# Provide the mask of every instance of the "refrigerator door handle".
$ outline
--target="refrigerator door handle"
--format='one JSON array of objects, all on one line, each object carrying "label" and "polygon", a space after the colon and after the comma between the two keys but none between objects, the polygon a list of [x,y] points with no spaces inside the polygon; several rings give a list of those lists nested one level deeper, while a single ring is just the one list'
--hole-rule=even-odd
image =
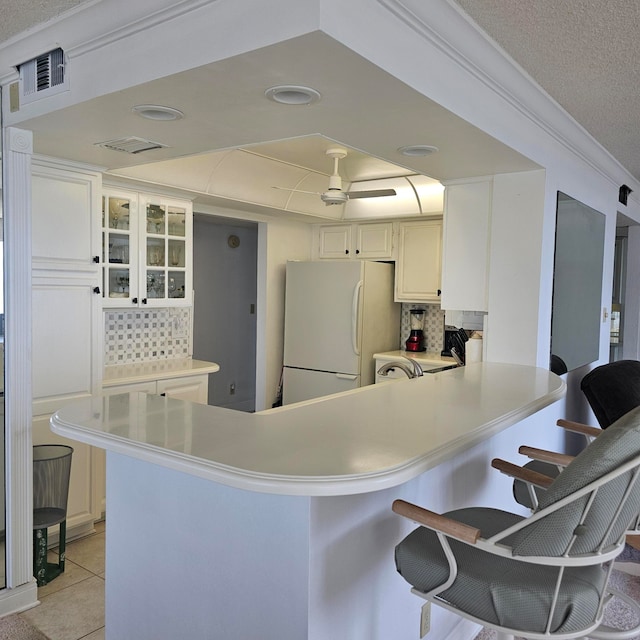
[{"label": "refrigerator door handle", "polygon": [[361,280],[355,285],[352,304],[352,347],[355,354],[360,356],[360,351],[358,347],[358,334],[359,304],[360,292],[364,282]]},{"label": "refrigerator door handle", "polygon": [[358,376],[357,375],[349,374],[336,373],[336,378],[346,380],[356,380]]}]

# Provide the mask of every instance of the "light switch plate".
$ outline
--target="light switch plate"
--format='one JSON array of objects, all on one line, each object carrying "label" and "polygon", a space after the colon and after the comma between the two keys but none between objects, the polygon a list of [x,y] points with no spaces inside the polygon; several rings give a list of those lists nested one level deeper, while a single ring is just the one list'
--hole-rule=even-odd
[{"label": "light switch plate", "polygon": [[431,602],[426,602],[422,607],[421,613],[420,628],[420,638],[425,637],[428,633],[430,629],[430,612]]}]

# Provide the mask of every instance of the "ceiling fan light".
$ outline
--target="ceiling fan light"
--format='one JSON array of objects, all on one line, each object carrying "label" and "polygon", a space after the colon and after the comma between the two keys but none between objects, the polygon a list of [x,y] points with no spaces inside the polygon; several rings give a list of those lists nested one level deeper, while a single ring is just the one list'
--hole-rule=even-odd
[{"label": "ceiling fan light", "polygon": [[265,96],[269,99],[280,104],[295,105],[308,105],[316,102],[321,99],[321,94],[314,89],[308,87],[293,85],[280,85],[269,88],[265,92]]},{"label": "ceiling fan light", "polygon": [[438,147],[430,145],[416,144],[418,145],[408,145],[400,147],[398,150],[402,155],[410,157],[423,157],[439,151]]}]

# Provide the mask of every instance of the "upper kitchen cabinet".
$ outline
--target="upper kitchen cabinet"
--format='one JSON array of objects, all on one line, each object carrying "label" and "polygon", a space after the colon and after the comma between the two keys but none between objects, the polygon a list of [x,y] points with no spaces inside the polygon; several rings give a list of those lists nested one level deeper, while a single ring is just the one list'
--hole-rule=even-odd
[{"label": "upper kitchen cabinet", "polygon": [[32,228],[32,265],[35,270],[69,271],[95,275],[99,268],[99,235],[97,221],[93,214],[99,201],[101,184],[100,175],[94,171],[79,166],[51,162],[34,158],[32,169],[32,209],[34,213]]},{"label": "upper kitchen cabinet", "polygon": [[488,286],[490,226],[493,184],[491,177],[483,177],[475,180],[455,181],[446,184],[443,241],[443,263],[441,308],[449,310],[488,311]]},{"label": "upper kitchen cabinet", "polygon": [[393,222],[373,223],[330,225],[319,225],[318,256],[322,259],[348,259],[353,258],[379,260],[392,258],[393,252]]},{"label": "upper kitchen cabinet", "polygon": [[102,209],[103,274],[104,307],[141,306],[167,307],[174,306],[189,306],[192,302],[192,204],[188,201],[171,199],[159,196],[107,189],[103,194]]},{"label": "upper kitchen cabinet", "polygon": [[399,222],[399,234],[398,255],[396,263],[395,286],[395,301],[400,302],[440,302],[442,258],[442,218],[421,221]]},{"label": "upper kitchen cabinet", "polygon": [[[138,262],[137,258],[138,236],[138,194],[122,191],[109,190],[103,192],[101,213],[102,237],[103,291],[103,306],[122,306],[126,303],[137,304]],[[136,293],[132,295],[131,283],[134,283],[133,289]]]}]

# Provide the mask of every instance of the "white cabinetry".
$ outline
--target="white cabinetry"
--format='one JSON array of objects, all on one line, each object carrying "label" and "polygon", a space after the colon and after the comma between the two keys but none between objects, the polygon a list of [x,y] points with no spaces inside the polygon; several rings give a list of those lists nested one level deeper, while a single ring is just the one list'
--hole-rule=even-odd
[{"label": "white cabinetry", "polygon": [[395,300],[399,302],[439,302],[442,262],[441,258],[442,236],[442,218],[421,221],[399,222],[399,231],[398,255],[396,264],[395,285]]},{"label": "white cabinetry", "polygon": [[102,368],[102,330],[100,301],[99,228],[97,224],[100,204],[101,176],[97,171],[80,166],[34,159],[32,170],[32,383],[33,397],[33,444],[66,443],[74,448],[67,515],[68,535],[72,537],[90,531],[102,512],[96,496],[94,478],[95,470],[93,449],[89,446],[75,442],[66,442],[49,430],[49,415],[69,401],[88,396],[99,388]]},{"label": "white cabinetry", "polygon": [[188,201],[171,199],[159,196],[112,189],[105,189],[102,200],[102,245],[104,307],[141,306],[189,306],[192,300],[192,204]]},{"label": "white cabinetry", "polygon": [[319,238],[318,253],[320,259],[348,259],[352,258],[367,259],[391,259],[393,254],[393,223],[381,223],[346,224],[336,225],[320,225],[319,230]]},{"label": "white cabinetry", "polygon": [[148,381],[105,387],[103,393],[109,395],[139,391],[154,394],[171,397],[198,403],[206,404],[208,399],[208,374],[203,374],[199,375],[185,376],[180,377]]},{"label": "white cabinetry", "polygon": [[488,311],[487,288],[489,265],[490,224],[492,200],[492,178],[481,178],[473,181],[447,183],[445,195],[445,208],[443,240],[442,308],[450,310]]}]

